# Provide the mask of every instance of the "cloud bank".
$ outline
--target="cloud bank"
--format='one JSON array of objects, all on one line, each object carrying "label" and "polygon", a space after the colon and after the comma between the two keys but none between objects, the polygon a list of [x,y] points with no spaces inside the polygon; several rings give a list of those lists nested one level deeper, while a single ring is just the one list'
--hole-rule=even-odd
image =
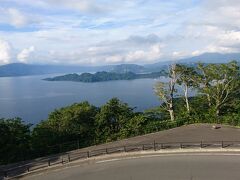
[{"label": "cloud bank", "polygon": [[4,15],[0,17],[0,39],[5,39],[0,41],[0,60],[2,64],[13,62],[38,63],[51,64],[71,64],[94,65],[125,63],[135,63],[140,64],[177,59],[201,54],[207,52],[219,52],[224,53],[239,52],[240,48],[240,4],[238,0],[190,0],[192,1],[180,0],[169,1],[161,0],[151,0],[147,1],[137,0],[130,1],[126,0],[117,0],[115,1],[105,0],[7,0],[1,0],[0,13]]},{"label": "cloud bank", "polygon": [[11,47],[9,43],[7,41],[0,39],[0,64],[6,64],[10,63],[11,59]]},{"label": "cloud bank", "polygon": [[29,62],[28,61],[28,59],[35,50],[34,46],[31,46],[31,47],[23,49],[17,56],[17,58],[20,62],[25,63]]}]

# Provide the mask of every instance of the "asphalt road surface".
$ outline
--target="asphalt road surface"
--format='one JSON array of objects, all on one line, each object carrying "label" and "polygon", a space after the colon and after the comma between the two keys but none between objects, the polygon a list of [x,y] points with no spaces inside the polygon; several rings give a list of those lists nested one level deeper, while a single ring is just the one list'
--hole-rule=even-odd
[{"label": "asphalt road surface", "polygon": [[26,177],[23,179],[40,180],[88,180],[147,180],[145,179],[154,180],[240,180],[240,154],[229,154],[202,154],[160,155],[155,155],[143,157],[120,159],[121,160],[104,161],[100,161],[92,164],[76,166],[57,170],[51,172],[47,172],[37,175]]}]

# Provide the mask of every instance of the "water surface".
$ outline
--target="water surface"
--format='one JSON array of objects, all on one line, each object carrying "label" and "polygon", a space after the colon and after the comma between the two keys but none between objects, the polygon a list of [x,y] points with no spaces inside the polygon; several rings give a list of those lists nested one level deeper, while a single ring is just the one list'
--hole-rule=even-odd
[{"label": "water surface", "polygon": [[4,77],[0,78],[0,117],[8,118],[15,117],[21,117],[26,122],[35,124],[47,118],[49,113],[55,109],[69,105],[73,103],[87,100],[94,105],[99,106],[107,102],[111,97],[117,97],[128,104],[133,107],[137,107],[137,110],[140,111],[159,105],[159,99],[154,95],[153,87],[157,80],[151,79],[124,80],[92,83],[72,82],[53,82],[41,80],[44,78],[56,75],[43,75],[41,76],[9,77]]}]

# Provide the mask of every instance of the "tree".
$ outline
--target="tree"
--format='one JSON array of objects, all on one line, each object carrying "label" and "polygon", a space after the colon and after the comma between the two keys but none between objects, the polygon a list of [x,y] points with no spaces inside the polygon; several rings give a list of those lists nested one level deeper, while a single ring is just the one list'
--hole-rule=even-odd
[{"label": "tree", "polygon": [[0,119],[0,147],[0,164],[11,163],[13,162],[25,160],[26,158],[30,158],[28,156],[30,149],[30,124],[24,124],[24,122],[19,118],[15,118],[13,119]]},{"label": "tree", "polygon": [[121,138],[125,138],[133,136],[135,136],[139,135],[144,134],[144,133],[146,130],[147,117],[146,119],[143,114],[138,114],[140,115],[137,115],[130,119],[129,120],[126,124],[125,127],[120,129],[120,134]]},{"label": "tree", "polygon": [[50,114],[47,120],[43,121],[34,128],[32,134],[33,144],[35,149],[44,149],[48,146],[58,144],[69,141],[75,140],[79,140],[80,146],[81,147],[92,145],[94,141],[94,129],[95,117],[98,111],[96,107],[91,105],[87,102],[83,102],[81,103],[76,103],[70,106],[56,110]]},{"label": "tree", "polygon": [[207,89],[211,88],[210,87],[210,82],[213,80],[211,74],[210,76],[211,72],[211,65],[204,66],[202,63],[198,63],[198,68],[197,66],[198,74],[198,82],[200,86],[199,85],[200,92],[204,93],[206,95],[208,103],[209,109],[211,106],[211,99],[210,94],[209,94]]},{"label": "tree", "polygon": [[206,77],[202,82],[206,83],[207,81],[207,86],[205,85],[199,89],[199,90],[208,96],[209,105],[211,105],[214,109],[216,116],[220,116],[222,108],[230,103],[237,97],[240,95],[239,71],[239,67],[235,61],[234,61],[227,64],[212,64],[200,67],[204,70],[205,76]]},{"label": "tree", "polygon": [[119,99],[115,98],[113,98],[100,108],[100,112],[96,115],[96,129],[97,143],[103,142],[107,142],[109,141],[118,139],[121,128],[125,127],[127,122],[134,116],[133,108],[130,108],[126,103],[122,103]]},{"label": "tree", "polygon": [[172,64],[169,68],[169,74],[168,72],[169,81],[168,83],[160,82],[158,82],[155,86],[155,92],[158,97],[164,102],[162,105],[169,113],[171,120],[173,121],[175,120],[174,109],[174,103],[173,105],[174,98],[174,94],[176,91],[175,87],[177,79],[176,74],[176,64]]},{"label": "tree", "polygon": [[189,67],[184,65],[177,64],[176,66],[177,82],[180,86],[182,86],[184,93],[184,100],[186,104],[186,108],[188,113],[190,113],[189,94],[189,89],[193,89],[192,88],[197,86],[198,85],[197,80],[197,73],[193,67]]}]

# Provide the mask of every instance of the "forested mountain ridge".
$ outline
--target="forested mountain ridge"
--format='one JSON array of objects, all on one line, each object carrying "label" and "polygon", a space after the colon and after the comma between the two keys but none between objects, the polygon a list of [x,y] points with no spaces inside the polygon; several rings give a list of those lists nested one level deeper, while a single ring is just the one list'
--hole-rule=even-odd
[{"label": "forested mountain ridge", "polygon": [[51,78],[47,78],[43,80],[52,81],[66,81],[85,82],[98,82],[116,80],[129,80],[147,78],[158,78],[158,77],[166,75],[166,74],[164,71],[158,72],[149,73],[145,74],[138,74],[131,72],[122,73],[108,72],[102,71],[104,72],[98,72],[94,74],[89,73],[75,74],[77,73],[71,74],[67,74],[62,76],[58,76]]}]

